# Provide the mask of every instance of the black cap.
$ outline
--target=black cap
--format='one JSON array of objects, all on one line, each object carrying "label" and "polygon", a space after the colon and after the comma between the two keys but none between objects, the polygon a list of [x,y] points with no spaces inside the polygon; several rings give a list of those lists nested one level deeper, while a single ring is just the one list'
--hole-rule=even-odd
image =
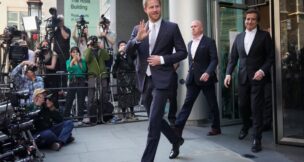
[{"label": "black cap", "polygon": [[53,93],[49,93],[51,94],[48,94],[45,98],[54,103],[55,103],[56,99],[55,95]]}]

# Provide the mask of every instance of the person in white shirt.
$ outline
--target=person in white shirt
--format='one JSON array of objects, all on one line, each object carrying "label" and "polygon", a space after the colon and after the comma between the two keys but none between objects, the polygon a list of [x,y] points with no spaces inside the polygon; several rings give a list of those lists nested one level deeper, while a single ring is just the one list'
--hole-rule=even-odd
[{"label": "person in white shirt", "polygon": [[208,136],[212,136],[221,134],[219,112],[217,100],[215,86],[216,81],[217,83],[216,68],[218,63],[218,59],[216,45],[214,40],[204,35],[203,34],[203,26],[202,22],[198,20],[194,20],[191,24],[191,29],[193,38],[188,44],[188,49],[189,69],[187,79],[186,81],[187,91],[185,100],[180,112],[177,117],[175,124],[175,130],[179,136],[182,136],[182,131],[191,112],[193,105],[199,94],[201,90],[206,98],[209,106],[212,118],[211,130],[207,134]]},{"label": "person in white shirt", "polygon": [[[271,77],[270,72],[271,67],[274,62],[274,52],[271,38],[269,33],[259,29],[258,24],[260,19],[258,11],[250,8],[245,14],[245,23],[246,31],[237,35],[237,36],[232,47],[226,72],[226,76],[224,82],[225,87],[229,87],[231,83],[232,79],[231,75],[236,65],[238,64],[238,92],[239,108],[243,122],[243,126],[239,134],[239,140],[243,139],[247,136],[249,128],[253,125],[253,144],[251,148],[251,152],[258,152],[262,150],[261,140],[262,138],[263,114],[264,102],[264,87]],[[252,117],[252,122],[250,118],[250,117]]]}]

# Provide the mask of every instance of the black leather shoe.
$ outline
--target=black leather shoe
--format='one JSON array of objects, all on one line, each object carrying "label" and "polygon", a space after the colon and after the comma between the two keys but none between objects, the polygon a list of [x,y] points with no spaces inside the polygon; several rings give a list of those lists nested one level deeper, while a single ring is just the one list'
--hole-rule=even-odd
[{"label": "black leather shoe", "polygon": [[251,150],[252,152],[256,153],[261,151],[262,149],[261,140],[254,140],[253,143]]},{"label": "black leather shoe", "polygon": [[174,144],[173,143],[173,147],[170,153],[169,158],[169,159],[173,159],[177,157],[179,154],[179,150],[180,146],[184,143],[184,139],[182,138],[180,138],[178,142]]},{"label": "black leather shoe", "polygon": [[248,134],[248,129],[241,129],[240,133],[239,134],[238,139],[241,140],[245,138]]}]

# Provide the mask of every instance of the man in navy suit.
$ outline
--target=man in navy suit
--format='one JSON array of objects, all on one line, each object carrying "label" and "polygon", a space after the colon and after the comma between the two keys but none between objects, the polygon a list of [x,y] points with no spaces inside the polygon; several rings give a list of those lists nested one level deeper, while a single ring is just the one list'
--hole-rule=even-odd
[{"label": "man in navy suit", "polygon": [[[258,23],[260,19],[259,12],[253,9],[248,9],[245,14],[246,15],[245,22],[246,31],[239,34],[236,38],[232,47],[226,72],[226,76],[223,84],[228,88],[231,82],[231,75],[239,60],[238,71],[238,91],[239,107],[243,122],[243,126],[239,134],[239,140],[244,139],[248,133],[248,129],[249,129],[253,123],[253,143],[251,150],[253,152],[258,152],[262,150],[261,139],[262,139],[264,96],[264,89],[265,85],[271,76],[270,75],[270,69],[274,61],[274,57],[272,41],[269,33],[261,30],[258,27]],[[252,117],[252,124],[250,117]]]},{"label": "man in navy suit", "polygon": [[204,35],[203,34],[203,27],[202,22],[198,20],[194,20],[191,24],[191,28],[192,32],[193,40],[189,42],[188,46],[188,50],[189,70],[186,82],[187,90],[186,97],[184,103],[175,123],[175,129],[178,135],[182,137],[182,131],[189,116],[191,112],[194,103],[201,90],[206,98],[211,112],[212,120],[211,131],[207,135],[211,136],[221,134],[220,124],[219,113],[218,105],[215,90],[215,84],[217,81],[217,77],[215,71],[218,63],[218,59],[216,45],[214,40]]},{"label": "man in navy suit", "polygon": [[[161,0],[143,0],[143,4],[144,10],[150,20],[146,24],[143,20],[135,27],[132,33],[126,49],[126,53],[133,58],[136,57],[137,61],[136,69],[139,89],[142,94],[143,103],[148,113],[149,119],[149,126],[148,131],[147,144],[142,158],[142,162],[153,162],[156,152],[161,132],[165,135],[173,146],[173,147],[169,156],[170,159],[178,157],[179,151],[179,147],[183,144],[184,140],[176,135],[167,122],[163,118],[165,105],[170,94],[171,81],[174,74],[174,69],[173,65],[187,57],[187,53],[185,44],[177,24],[171,22],[165,21],[161,19]],[[173,53],[173,49],[175,49],[176,53]]]}]

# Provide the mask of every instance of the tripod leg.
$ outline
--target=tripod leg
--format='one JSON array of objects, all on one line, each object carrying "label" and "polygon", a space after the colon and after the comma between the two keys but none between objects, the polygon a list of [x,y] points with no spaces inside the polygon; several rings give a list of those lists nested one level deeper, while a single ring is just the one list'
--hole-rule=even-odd
[{"label": "tripod leg", "polygon": [[36,157],[37,157],[39,161],[41,161],[39,160],[44,161],[42,160],[45,156],[39,149],[35,141],[35,140],[32,135],[30,131],[28,129],[26,132],[29,139],[32,143],[34,147],[36,150]]}]

